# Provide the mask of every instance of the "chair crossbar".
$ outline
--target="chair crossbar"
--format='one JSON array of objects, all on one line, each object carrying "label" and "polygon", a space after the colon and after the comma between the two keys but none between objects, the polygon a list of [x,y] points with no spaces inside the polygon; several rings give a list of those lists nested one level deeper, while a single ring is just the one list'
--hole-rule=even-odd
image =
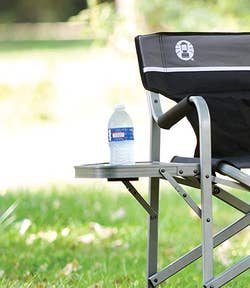
[{"label": "chair crossbar", "polygon": [[178,183],[170,174],[163,169],[160,169],[160,172],[163,177],[173,186],[178,193],[184,200],[192,209],[198,216],[200,219],[201,217],[201,210],[198,206],[186,192]]},{"label": "chair crossbar", "polygon": [[[212,183],[217,184],[240,190],[243,190],[248,192],[250,190],[246,190],[246,187],[237,182],[225,179],[220,178],[216,176],[212,176]],[[200,189],[200,182],[199,175],[198,175],[194,177],[193,176],[181,177],[183,178],[178,177],[174,177],[179,184],[180,184],[194,188]]]},{"label": "chair crossbar", "polygon": [[213,176],[212,179],[213,182],[219,184],[229,187],[240,190],[244,190],[244,192],[247,191],[245,186],[240,184],[240,183],[226,179],[223,179],[216,176]]},{"label": "chair crossbar", "polygon": [[213,195],[224,202],[238,210],[246,214],[250,212],[250,205],[237,197],[236,197],[223,189],[222,188],[215,185]]},{"label": "chair crossbar", "polygon": [[[231,206],[243,213],[245,214],[250,212],[250,205],[237,197],[228,192],[222,188],[214,184],[213,189],[213,195],[217,198],[221,200]],[[174,180],[180,184],[195,188],[200,188],[199,182],[198,182],[196,177],[186,177],[184,178],[174,177]]]},{"label": "chair crossbar", "polygon": [[209,288],[213,287],[214,288],[218,288],[224,285],[233,279],[237,276],[244,272],[250,268],[250,255],[249,255],[231,267],[226,270],[210,281],[205,284],[204,287],[205,288]]},{"label": "chair crossbar", "polygon": [[[202,256],[202,245],[199,245],[172,263],[150,277],[149,279],[154,287],[158,286],[160,284],[181,270],[198,259]],[[250,214],[247,214],[233,223],[229,225],[219,232],[213,237],[213,248],[218,246],[224,242],[238,233],[249,225],[250,218]]]},{"label": "chair crossbar", "polygon": [[[250,212],[250,205],[242,200],[226,191],[222,188],[214,184],[213,189],[213,195],[224,202],[245,214]],[[198,182],[196,177],[186,177],[184,178],[174,177],[175,181],[179,183],[180,184],[195,188],[200,188],[199,182]]]},{"label": "chair crossbar", "polygon": [[[250,190],[246,190],[246,187],[237,182],[225,179],[220,178],[216,176],[212,176],[212,183],[221,184],[221,185],[230,187],[235,189],[242,190],[249,192]],[[174,177],[178,183],[184,185],[199,189],[200,189],[199,175],[195,176],[197,177],[192,177],[194,176],[179,178],[181,177]]]},{"label": "chair crossbar", "polygon": [[131,181],[126,180],[122,180],[122,182],[125,186],[127,189],[133,196],[141,205],[148,213],[151,217],[157,217],[157,213],[147,202],[135,188],[130,182]]},{"label": "chair crossbar", "polygon": [[250,187],[250,179],[249,175],[230,165],[226,164],[222,163],[224,164],[219,165],[218,169],[223,173],[238,181],[244,185],[249,189]]},{"label": "chair crossbar", "polygon": [[197,177],[184,177],[182,178],[178,177],[174,177],[174,178],[179,184],[190,187],[200,189],[200,183],[197,179]]}]

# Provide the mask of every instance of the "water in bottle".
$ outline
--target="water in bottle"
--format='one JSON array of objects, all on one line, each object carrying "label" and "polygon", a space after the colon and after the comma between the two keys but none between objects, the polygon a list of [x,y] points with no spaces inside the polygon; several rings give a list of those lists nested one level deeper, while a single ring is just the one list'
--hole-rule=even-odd
[{"label": "water in bottle", "polygon": [[110,149],[110,165],[125,165],[134,164],[134,132],[132,120],[128,114],[125,110],[125,106],[121,104],[115,106],[115,110],[111,116],[108,123],[108,137]]}]

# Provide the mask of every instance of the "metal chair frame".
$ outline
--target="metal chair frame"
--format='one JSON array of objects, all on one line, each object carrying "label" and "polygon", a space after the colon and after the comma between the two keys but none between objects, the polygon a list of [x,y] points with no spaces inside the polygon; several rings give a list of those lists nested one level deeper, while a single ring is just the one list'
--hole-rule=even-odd
[{"label": "metal chair frame", "polygon": [[[194,105],[198,114],[199,123],[200,145],[200,162],[199,169],[200,173],[190,177],[175,177],[169,174],[164,168],[159,169],[163,179],[167,180],[201,219],[202,225],[202,243],[198,246],[177,260],[161,270],[157,272],[157,234],[158,217],[153,218],[149,218],[148,257],[148,287],[155,287],[175,274],[202,256],[203,266],[203,287],[207,287],[214,288],[222,286],[240,274],[249,269],[250,265],[250,255],[217,276],[214,276],[213,267],[213,249],[248,226],[250,222],[250,205],[224,190],[217,184],[222,184],[231,187],[250,191],[250,177],[241,171],[227,164],[220,164],[219,171],[237,181],[230,181],[221,179],[212,175],[211,160],[211,134],[209,110],[205,101],[201,96],[191,96],[189,99]],[[159,94],[152,92],[148,92],[148,96],[151,113],[151,161],[160,161],[160,133],[159,120],[164,115],[165,119],[170,120],[174,117],[173,125],[184,116],[188,108],[183,108],[181,102],[178,104],[167,113],[163,114],[160,103]],[[212,212],[212,197],[213,195],[238,210],[244,214],[244,216],[213,236],[212,229],[213,225]],[[150,204],[157,212],[159,203],[159,178],[151,178],[149,190]],[[180,184],[201,189],[201,209],[197,206],[184,190]]]}]

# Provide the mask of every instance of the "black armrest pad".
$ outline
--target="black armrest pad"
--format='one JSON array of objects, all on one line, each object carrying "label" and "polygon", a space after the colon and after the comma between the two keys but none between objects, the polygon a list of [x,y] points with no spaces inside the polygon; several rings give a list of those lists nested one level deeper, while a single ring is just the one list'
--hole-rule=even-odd
[{"label": "black armrest pad", "polygon": [[186,97],[177,104],[172,108],[170,110],[163,114],[159,117],[157,122],[160,128],[169,129],[183,118],[185,117],[188,112],[190,112],[193,107],[192,103],[189,101],[189,97]]}]

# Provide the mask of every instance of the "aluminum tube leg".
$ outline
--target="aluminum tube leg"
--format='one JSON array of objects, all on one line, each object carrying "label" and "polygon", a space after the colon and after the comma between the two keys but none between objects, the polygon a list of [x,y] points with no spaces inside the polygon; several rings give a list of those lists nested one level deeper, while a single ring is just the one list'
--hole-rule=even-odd
[{"label": "aluminum tube leg", "polygon": [[[147,287],[150,288],[154,287],[149,279],[149,277],[156,273],[157,273],[158,248],[158,215],[154,216],[149,215],[148,224],[148,253],[147,257],[148,261],[147,266]],[[155,210],[153,211],[158,211],[159,201],[159,178],[151,178],[150,181],[150,189],[149,193],[150,199],[149,198],[150,204],[150,206]]]},{"label": "aluminum tube leg", "polygon": [[213,242],[212,219],[212,191],[211,182],[207,181],[203,181],[208,183],[201,183],[202,197],[202,245],[203,267],[203,283],[207,282],[213,278]]},{"label": "aluminum tube leg", "polygon": [[[148,237],[147,260],[147,288],[153,288],[152,282],[148,279],[154,274],[157,273],[158,244],[158,221],[159,199],[159,178],[149,178],[149,203],[152,209],[156,212],[156,216],[149,216],[148,223]],[[150,148],[150,161],[160,161],[160,129],[154,120],[152,115],[151,122]]]},{"label": "aluminum tube leg", "polygon": [[204,284],[209,281],[213,278],[213,250],[212,211],[212,186],[211,177],[212,179],[211,170],[211,130],[209,110],[207,105],[204,99],[199,96],[194,97],[190,97],[190,101],[194,103],[196,107],[198,115],[199,121],[200,155],[201,163],[200,161],[201,181],[201,195],[202,217],[202,245],[203,267],[203,282]]}]

